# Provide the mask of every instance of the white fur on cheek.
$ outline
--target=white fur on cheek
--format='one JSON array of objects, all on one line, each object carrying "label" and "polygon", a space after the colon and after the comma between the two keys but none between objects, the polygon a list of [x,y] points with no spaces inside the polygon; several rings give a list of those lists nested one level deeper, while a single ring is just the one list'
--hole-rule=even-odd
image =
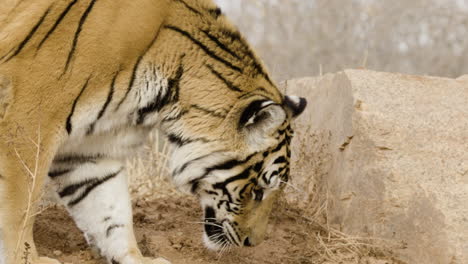
[{"label": "white fur on cheek", "polygon": [[216,251],[220,249],[220,245],[217,244],[211,241],[208,237],[204,231],[203,234],[203,241],[206,248],[213,251]]}]

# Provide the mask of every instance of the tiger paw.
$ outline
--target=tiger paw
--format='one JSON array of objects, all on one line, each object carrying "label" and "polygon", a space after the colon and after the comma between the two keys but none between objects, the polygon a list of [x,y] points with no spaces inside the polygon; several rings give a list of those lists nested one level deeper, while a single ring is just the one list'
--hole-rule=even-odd
[{"label": "tiger paw", "polygon": [[171,262],[163,258],[159,258],[155,259],[151,258],[145,258],[147,257],[143,258],[143,260],[142,264],[171,264]]}]

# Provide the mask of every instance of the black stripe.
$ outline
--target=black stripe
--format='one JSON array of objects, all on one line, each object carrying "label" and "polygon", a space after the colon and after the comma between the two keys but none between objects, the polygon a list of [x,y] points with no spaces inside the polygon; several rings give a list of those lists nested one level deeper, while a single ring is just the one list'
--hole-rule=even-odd
[{"label": "black stripe", "polygon": [[263,167],[263,161],[261,161],[257,163],[254,165],[254,171],[258,173],[260,172]]},{"label": "black stripe", "polygon": [[203,138],[187,139],[183,139],[181,136],[174,134],[171,133],[167,135],[168,140],[172,143],[176,144],[180,147],[184,145],[198,141],[205,142],[209,142],[207,139]]},{"label": "black stripe", "polygon": [[238,245],[237,241],[235,240],[231,233],[230,233],[227,229],[225,233],[226,235],[226,236],[230,242],[236,245]]},{"label": "black stripe", "polygon": [[274,164],[283,163],[287,162],[287,161],[284,156],[279,156],[281,157],[276,158],[274,162],[272,163]]},{"label": "black stripe", "polygon": [[189,161],[183,164],[180,168],[173,171],[173,176],[177,175],[183,172],[190,164],[194,162],[205,158],[212,155],[212,153],[205,155],[202,156]]},{"label": "black stripe", "polygon": [[222,16],[222,12],[220,8],[218,7],[214,9],[209,9],[208,11],[213,18],[217,19],[221,14]]},{"label": "black stripe", "polygon": [[183,110],[176,115],[177,116],[170,117],[166,117],[162,119],[162,122],[169,122],[173,121],[178,120],[184,115],[188,113],[188,110]]},{"label": "black stripe", "polygon": [[88,135],[94,132],[94,129],[97,122],[101,119],[105,112],[109,104],[112,100],[115,88],[115,82],[120,70],[114,75],[114,76],[111,83],[109,93],[104,104],[99,112],[97,117],[95,121],[91,124],[87,132]]},{"label": "black stripe", "polygon": [[262,64],[260,64],[257,58],[254,53],[250,47],[246,42],[239,32],[224,32],[230,35],[234,42],[234,40],[236,40],[240,42],[244,48],[244,53],[245,51],[246,56],[252,60],[252,66],[256,72],[264,77],[270,85],[274,86],[274,85],[268,74],[266,72]]},{"label": "black stripe", "polygon": [[163,106],[169,103],[171,103],[175,102],[179,100],[180,84],[184,70],[182,63],[180,63],[178,68],[174,77],[173,77],[168,80],[168,92],[165,96],[167,98],[163,98],[162,102],[161,102]]},{"label": "black stripe", "polygon": [[260,74],[264,77],[271,86],[275,86],[273,82],[270,77],[263,68],[258,62],[255,62],[255,66],[258,70],[259,69]]},{"label": "black stripe", "polygon": [[116,108],[115,111],[117,111],[125,100],[132,89],[136,77],[136,73],[140,63],[141,63],[141,61],[148,51],[153,45],[158,35],[159,31],[158,31],[148,46],[147,46],[142,55],[139,56],[133,68],[132,73],[127,90],[123,98],[121,99]]},{"label": "black stripe", "polygon": [[12,58],[19,54],[24,47],[27,43],[32,37],[35,33],[39,27],[43,22],[45,18],[48,14],[50,11],[51,7],[49,7],[39,20],[32,29],[26,37],[19,45],[15,51],[6,61],[8,61]]},{"label": "black stripe", "polygon": [[171,133],[167,135],[168,140],[172,143],[178,145],[179,147],[189,143],[192,141],[188,139],[181,139],[183,138],[179,136]]},{"label": "black stripe", "polygon": [[181,0],[176,0],[174,1],[179,2],[183,4],[186,8],[195,13],[199,15],[202,15],[202,13],[201,13],[197,10],[189,5],[185,2]]},{"label": "black stripe", "polygon": [[52,171],[48,173],[48,176],[51,178],[55,178],[63,175],[68,173],[72,171],[72,169],[64,169],[62,170]]},{"label": "black stripe", "polygon": [[244,194],[249,186],[253,184],[250,182],[246,184],[245,184],[243,188],[239,191],[239,195],[241,198],[242,199],[246,198],[245,197]]},{"label": "black stripe", "polygon": [[216,37],[210,34],[210,32],[206,30],[201,30],[208,38],[217,44],[220,48],[228,53],[234,57],[240,60],[241,60],[241,57],[231,50]]},{"label": "black stripe", "polygon": [[63,190],[58,193],[61,198],[72,195],[78,190],[82,187],[87,185],[93,181],[91,180],[85,180],[85,181],[67,186]]},{"label": "black stripe", "polygon": [[279,151],[287,142],[286,137],[285,137],[270,153],[274,153]]},{"label": "black stripe", "polygon": [[239,215],[239,213],[240,211],[238,207],[232,207],[231,209],[234,214]]},{"label": "black stripe", "polygon": [[66,129],[68,134],[70,135],[72,131],[72,128],[71,119],[74,113],[76,105],[79,99],[88,85],[89,81],[91,77],[88,77],[80,92],[73,102],[71,111],[68,116],[66,122]]},{"label": "black stripe", "polygon": [[267,185],[269,185],[270,184],[272,179],[276,176],[279,175],[279,171],[276,171],[272,172],[269,176],[269,178],[266,178],[266,173],[262,178]]},{"label": "black stripe", "polygon": [[118,71],[114,76],[112,80],[109,93],[107,98],[102,108],[98,114],[97,120],[96,121],[100,119],[104,114],[107,108],[113,97],[113,96],[115,89],[115,82],[118,75],[120,71]]},{"label": "black stripe", "polygon": [[[231,228],[234,233],[234,234],[240,242],[240,239],[241,241],[239,233],[237,229],[234,224],[233,225],[231,221],[230,224]],[[234,209],[238,210],[237,208]]]},{"label": "black stripe", "polygon": [[207,109],[195,104],[194,104],[190,106],[190,107],[195,109],[206,113],[210,115],[218,118],[225,119],[226,117],[225,115],[218,113],[217,113],[214,111]]},{"label": "black stripe", "polygon": [[67,71],[70,63],[75,51],[79,36],[82,30],[82,28],[86,20],[94,5],[96,1],[97,0],[91,0],[91,2],[85,11],[80,19],[77,29],[74,36],[71,49],[68,55],[67,60],[65,66],[64,73]]},{"label": "black stripe", "polygon": [[252,63],[251,67],[252,66],[256,72],[257,72],[261,75],[267,80],[270,85],[274,86],[274,85],[268,74],[266,72],[264,68],[259,62],[254,53],[250,47],[246,42],[245,40],[238,31],[229,31],[227,30],[223,32],[224,34],[232,39],[232,42],[238,41],[241,45],[239,46],[243,47],[243,53],[244,51],[246,57],[251,59]]},{"label": "black stripe", "polygon": [[214,189],[218,189],[222,190],[224,196],[225,194],[228,198],[230,204],[231,203],[233,202],[232,196],[228,189],[227,190],[227,185],[232,182],[240,180],[246,179],[250,176],[250,172],[252,167],[249,167],[245,169],[245,170],[238,174],[225,180],[225,181],[213,184],[212,186]]},{"label": "black stripe", "polygon": [[117,228],[122,228],[125,226],[122,224],[112,224],[114,225],[110,225],[106,230],[106,237],[109,237],[110,236],[112,231]]},{"label": "black stripe", "polygon": [[108,175],[103,178],[97,179],[96,178],[93,182],[89,183],[84,192],[77,198],[73,200],[68,203],[68,206],[73,206],[77,204],[84,199],[85,199],[90,192],[103,183],[117,176],[121,171],[122,170],[120,170],[116,172]]},{"label": "black stripe", "polygon": [[191,182],[192,186],[191,187],[191,192],[192,194],[196,194],[197,191],[199,187],[199,183],[201,182],[198,181],[194,181],[196,182]]},{"label": "black stripe", "polygon": [[105,222],[109,221],[110,219],[111,221],[111,217],[106,217],[102,220]]},{"label": "black stripe", "polygon": [[[258,73],[259,74],[264,77],[271,86],[275,86],[269,76],[266,72],[262,65],[259,63],[257,59],[253,59],[253,67]],[[250,49],[249,52],[251,52]],[[254,54],[250,55],[253,56],[253,55]]]},{"label": "black stripe", "polygon": [[264,108],[263,103],[267,102],[269,100],[256,100],[252,102],[243,110],[243,111],[240,118],[239,119],[239,125],[238,123],[239,128],[244,128],[245,124],[250,120],[250,118],[254,117],[260,110]]},{"label": "black stripe", "polygon": [[219,61],[225,65],[238,72],[242,73],[242,69],[234,65],[226,60],[222,58],[217,55],[202,43],[198,40],[191,36],[188,32],[181,29],[177,27],[169,25],[166,25],[165,28],[175,31],[184,36],[193,42],[198,46],[208,55],[214,59]]},{"label": "black stripe", "polygon": [[[215,170],[228,170],[233,168],[236,166],[243,164],[247,162],[258,153],[255,152],[244,159],[242,160],[233,159],[226,161],[222,163],[221,164],[206,168],[204,174],[190,181],[192,183],[193,183],[200,180],[204,178],[210,173]],[[192,161],[188,162],[182,166],[179,173],[183,171]],[[210,155],[205,155],[208,156]]]},{"label": "black stripe", "polygon": [[249,167],[245,169],[245,170],[238,174],[234,176],[227,179],[223,182],[215,184],[215,186],[219,186],[223,185],[225,186],[230,183],[236,181],[244,179],[247,179],[250,175],[250,171],[252,168],[253,167]]},{"label": "black stripe", "polygon": [[221,151],[218,151],[205,155],[199,157],[191,160],[182,165],[179,169],[174,170],[173,174],[174,176],[179,174],[183,172],[190,164],[194,162],[205,158],[210,156],[215,153],[219,152]]},{"label": "black stripe", "polygon": [[242,90],[236,86],[231,82],[224,78],[221,73],[215,70],[212,66],[207,64],[208,65],[206,65],[215,76],[223,82],[225,83],[228,88],[234,91],[238,92],[242,92]]},{"label": "black stripe", "polygon": [[246,159],[242,160],[232,159],[225,162],[221,164],[213,166],[208,168],[207,171],[220,170],[228,170],[234,168],[234,167],[244,163],[251,159],[256,153],[247,157]]},{"label": "black stripe", "polygon": [[287,168],[286,168],[284,173],[281,175],[281,179],[286,182],[290,181],[289,180],[290,171],[289,167]]},{"label": "black stripe", "polygon": [[44,37],[39,44],[37,48],[37,50],[39,50],[43,44],[54,31],[64,18],[72,7],[76,4],[77,0],[72,0],[74,1],[70,2],[66,8],[60,15],[50,30],[46,33]]},{"label": "black stripe", "polygon": [[[279,130],[278,133],[280,136],[284,135],[286,132],[286,130]],[[278,138],[279,138],[279,137],[278,136]]]},{"label": "black stripe", "polygon": [[111,264],[119,264],[121,263],[117,261],[113,258],[112,257]]},{"label": "black stripe", "polygon": [[[246,44],[239,31],[236,31],[224,30],[223,33],[225,35],[230,38],[231,38],[232,42],[239,41],[242,45],[240,46],[245,48],[243,49],[248,49],[248,47]],[[247,55],[254,55],[251,53]],[[251,57],[252,59],[254,58],[252,57]]]},{"label": "black stripe", "polygon": [[53,162],[56,163],[85,163],[90,162],[95,163],[97,159],[101,158],[104,156],[102,154],[86,155],[72,155],[59,156],[54,159]]},{"label": "black stripe", "polygon": [[262,174],[262,178],[264,182],[268,185],[272,182],[271,181],[273,178],[274,177],[281,174],[285,169],[285,167],[283,167],[273,172],[269,175],[269,178],[267,178],[267,174],[269,174],[266,172]]},{"label": "black stripe", "polygon": [[219,194],[217,192],[209,190],[205,190],[206,193],[208,194],[217,196]]},{"label": "black stripe", "polygon": [[133,68],[131,77],[126,92],[124,96],[119,102],[115,110],[118,110],[123,102],[124,102],[131,90],[135,80],[136,76],[137,69],[143,57],[143,55],[140,55],[137,60]]},{"label": "black stripe", "polygon": [[171,103],[178,101],[180,86],[180,82],[182,78],[184,71],[182,64],[180,64],[176,73],[175,77],[168,79],[168,86],[165,93],[163,95],[160,91],[150,104],[138,110],[138,115],[137,124],[142,124],[144,121],[147,115],[156,111],[160,111],[163,107]]},{"label": "black stripe", "polygon": [[214,166],[207,169],[208,171],[219,170],[228,170],[233,168],[236,166],[243,164],[247,162],[258,153],[256,152],[243,159],[244,160],[237,160],[235,159],[229,160],[221,164],[217,165]]}]

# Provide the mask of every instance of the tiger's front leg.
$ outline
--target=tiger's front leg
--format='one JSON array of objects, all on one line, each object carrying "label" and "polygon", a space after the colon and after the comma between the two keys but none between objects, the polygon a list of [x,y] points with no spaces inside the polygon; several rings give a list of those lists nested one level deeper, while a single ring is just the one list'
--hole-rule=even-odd
[{"label": "tiger's front leg", "polygon": [[56,158],[49,174],[56,188],[58,195],[78,226],[84,233],[86,239],[90,245],[94,247],[112,264],[165,264],[170,263],[163,259],[151,259],[143,257],[137,246],[133,228],[131,204],[128,190],[126,172],[122,162],[113,159],[105,158],[95,155],[74,155],[62,155]]}]

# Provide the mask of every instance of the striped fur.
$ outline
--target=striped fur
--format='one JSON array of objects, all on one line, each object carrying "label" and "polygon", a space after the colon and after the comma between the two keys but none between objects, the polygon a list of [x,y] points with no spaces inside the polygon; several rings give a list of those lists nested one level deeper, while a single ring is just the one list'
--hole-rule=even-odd
[{"label": "striped fur", "polygon": [[[0,80],[8,80],[8,90],[0,85],[0,110],[0,239],[6,253],[0,254],[0,263],[18,263],[22,251],[26,245],[33,245],[31,229],[21,232],[21,222],[30,227],[35,218],[23,216],[29,201],[36,201],[40,195],[42,183],[49,178],[57,195],[84,234],[89,244],[97,248],[109,263],[168,263],[162,259],[145,258],[140,253],[133,233],[131,207],[128,191],[124,159],[144,144],[148,134],[160,128],[174,147],[171,165],[173,182],[177,188],[198,196],[205,214],[204,239],[207,247],[213,249],[230,246],[251,246],[260,243],[264,236],[269,212],[289,177],[290,141],[292,136],[291,121],[305,108],[305,100],[282,95],[268,75],[263,65],[241,35],[211,0],[142,0],[136,1],[114,0],[10,0],[0,10]],[[38,257],[34,245],[27,263],[56,263],[51,260]],[[33,183],[29,171],[35,175]]]}]

